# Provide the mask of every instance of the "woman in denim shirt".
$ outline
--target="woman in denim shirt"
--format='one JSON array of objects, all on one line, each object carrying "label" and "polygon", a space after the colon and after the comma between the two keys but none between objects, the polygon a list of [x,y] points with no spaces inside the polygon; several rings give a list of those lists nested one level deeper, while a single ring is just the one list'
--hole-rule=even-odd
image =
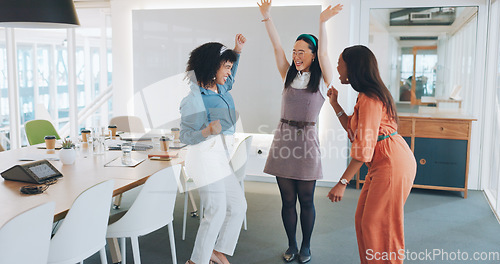
[{"label": "woman in denim shirt", "polygon": [[191,92],[181,101],[181,122],[180,141],[190,145],[186,157],[186,173],[188,177],[193,179],[195,187],[199,190],[200,197],[204,208],[204,214],[199,227],[191,257],[185,264],[211,263],[228,264],[227,255],[232,255],[236,246],[247,206],[244,194],[229,164],[229,156],[233,149],[236,117],[233,98],[229,92],[232,88],[241,50],[246,40],[243,35],[237,34],[235,40],[235,47],[232,51],[221,44],[213,42],[204,44],[193,50],[187,64],[187,76],[191,83]]}]

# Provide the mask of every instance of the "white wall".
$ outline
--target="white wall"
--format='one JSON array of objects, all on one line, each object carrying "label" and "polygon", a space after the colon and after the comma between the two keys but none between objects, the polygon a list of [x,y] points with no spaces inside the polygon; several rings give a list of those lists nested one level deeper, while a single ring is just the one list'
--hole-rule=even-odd
[{"label": "white wall", "polygon": [[[260,16],[259,8],[255,7],[244,7],[136,10],[133,13],[134,93],[143,93],[152,84],[177,75],[185,76],[187,58],[192,50],[207,42],[219,42],[230,48],[234,48],[234,38],[237,33],[243,34],[247,39],[235,77],[236,81],[231,92],[238,113],[241,118],[244,131],[248,133],[273,133],[280,118],[283,83],[279,75],[275,62],[274,52],[267,33],[261,21],[255,18]],[[301,6],[273,7],[272,15],[284,46],[285,52],[290,62],[292,45],[298,35],[303,33],[318,34],[317,19],[321,11],[321,5]],[[166,118],[165,114],[179,113],[179,102],[186,95],[181,87],[173,85],[156,85],[161,91],[150,91],[154,94],[144,105],[148,108],[152,105],[157,105],[157,112],[149,109],[146,113],[152,127],[157,127],[163,123],[174,121]],[[152,122],[154,117],[162,122]],[[301,17],[300,21],[289,17]],[[168,93],[158,96],[167,89]],[[227,23],[230,21],[238,21],[238,23]],[[163,100],[170,99],[168,103]]]}]

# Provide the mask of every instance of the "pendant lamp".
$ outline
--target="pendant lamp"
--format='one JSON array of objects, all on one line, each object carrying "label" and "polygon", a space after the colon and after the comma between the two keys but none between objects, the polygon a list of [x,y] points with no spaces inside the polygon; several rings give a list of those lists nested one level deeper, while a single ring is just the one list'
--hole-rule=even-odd
[{"label": "pendant lamp", "polygon": [[0,27],[33,28],[66,28],[77,27],[80,25],[74,5],[73,0],[0,0]]}]

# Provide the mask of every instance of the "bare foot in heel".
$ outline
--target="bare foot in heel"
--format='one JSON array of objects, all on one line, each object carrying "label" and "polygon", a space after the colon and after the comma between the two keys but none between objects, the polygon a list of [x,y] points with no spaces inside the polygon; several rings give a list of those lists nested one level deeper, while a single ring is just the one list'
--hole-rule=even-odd
[{"label": "bare foot in heel", "polygon": [[214,249],[212,255],[211,260],[217,263],[218,264],[230,264],[230,262],[229,262],[224,254],[215,250]]},{"label": "bare foot in heel", "polygon": [[215,254],[216,251],[214,250],[212,253],[211,257],[210,258],[210,264],[222,264],[222,262]]}]

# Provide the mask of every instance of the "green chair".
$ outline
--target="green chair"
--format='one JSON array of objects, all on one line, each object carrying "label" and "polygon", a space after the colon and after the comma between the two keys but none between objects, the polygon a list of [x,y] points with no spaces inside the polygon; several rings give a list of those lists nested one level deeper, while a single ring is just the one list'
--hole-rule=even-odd
[{"label": "green chair", "polygon": [[48,135],[53,135],[57,138],[55,139],[60,139],[60,138],[57,132],[51,122],[47,120],[43,120],[39,119],[41,120],[32,120],[25,123],[25,130],[29,145],[34,145],[42,143],[46,142],[45,141],[44,137]]}]

